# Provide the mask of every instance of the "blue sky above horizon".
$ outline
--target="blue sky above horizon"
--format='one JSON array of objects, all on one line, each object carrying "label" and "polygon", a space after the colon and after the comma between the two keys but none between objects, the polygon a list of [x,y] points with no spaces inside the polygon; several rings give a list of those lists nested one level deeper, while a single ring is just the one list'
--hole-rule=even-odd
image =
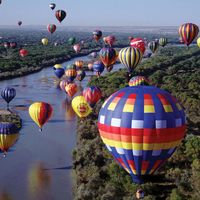
[{"label": "blue sky above horizon", "polygon": [[[200,14],[199,10],[200,4],[200,0],[166,0],[162,2],[161,0],[102,0],[98,1],[94,0],[56,0],[52,1],[46,0],[2,0],[2,4],[0,6],[0,25],[16,25],[18,20],[22,20],[24,25],[46,25],[50,23],[59,24],[54,15],[56,9],[64,9],[67,13],[67,17],[62,23],[63,26],[138,26],[177,26],[183,23],[190,22],[195,23],[199,26]],[[49,3],[56,3],[56,7],[53,12],[49,7]]]}]

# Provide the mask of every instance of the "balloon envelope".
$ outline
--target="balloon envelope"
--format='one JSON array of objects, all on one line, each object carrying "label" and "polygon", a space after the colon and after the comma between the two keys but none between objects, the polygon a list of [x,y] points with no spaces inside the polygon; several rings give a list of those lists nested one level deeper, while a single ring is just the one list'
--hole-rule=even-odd
[{"label": "balloon envelope", "polygon": [[140,50],[144,55],[145,49],[145,43],[143,39],[141,38],[135,38],[130,41],[130,46],[133,47],[140,49]]},{"label": "balloon envelope", "polygon": [[198,35],[199,31],[199,29],[197,25],[192,23],[186,23],[182,25],[179,28],[179,34],[183,42],[188,46],[189,46],[196,37]]},{"label": "balloon envelope", "polygon": [[8,103],[13,100],[16,95],[16,90],[13,88],[8,87],[6,88],[1,91],[1,95],[4,100]]},{"label": "balloon envelope", "polygon": [[132,86],[145,85],[149,85],[150,83],[150,82],[146,77],[142,76],[136,76],[132,77],[129,81],[129,86],[131,87]]},{"label": "balloon envelope", "polygon": [[83,95],[86,100],[92,108],[94,107],[97,102],[101,99],[102,95],[102,93],[99,87],[95,86],[90,86],[92,87],[86,87],[83,91]]},{"label": "balloon envelope", "polygon": [[57,10],[55,13],[56,18],[57,18],[60,23],[63,21],[66,16],[66,12],[63,10]]},{"label": "balloon envelope", "polygon": [[31,104],[29,108],[29,114],[32,119],[40,128],[42,130],[43,125],[51,118],[53,111],[53,109],[51,105],[45,102],[36,102],[32,104]]},{"label": "balloon envelope", "polygon": [[13,123],[4,122],[0,122],[0,150],[4,152],[4,153],[8,151],[10,147],[14,145],[18,139],[19,135],[19,130],[15,124]]},{"label": "balloon envelope", "polygon": [[126,47],[128,48],[124,48],[120,50],[119,55],[119,59],[122,64],[128,69],[129,73],[131,73],[135,67],[139,64],[142,59],[143,54],[142,53],[138,48],[132,47]]},{"label": "balloon envelope", "polygon": [[99,53],[100,59],[103,63],[106,68],[114,64],[115,64],[116,61],[118,56],[116,50],[112,48],[108,47],[110,48],[102,48]]},{"label": "balloon envelope", "polygon": [[185,119],[185,114],[183,109],[177,100],[167,92],[158,88],[151,86],[137,86],[135,87],[127,87],[120,90],[110,96],[104,103],[99,113],[98,124],[100,135],[108,150],[113,155],[115,159],[131,176],[134,182],[139,183],[143,183],[142,179],[144,175],[148,175],[153,173],[173,154],[177,147],[181,142],[185,135],[186,124]]},{"label": "balloon envelope", "polygon": [[87,117],[92,111],[92,110],[83,96],[76,96],[72,101],[72,107],[73,109],[80,118]]},{"label": "balloon envelope", "polygon": [[76,93],[78,90],[78,88],[76,84],[74,83],[70,83],[66,85],[65,90],[67,94],[71,97],[73,97]]}]

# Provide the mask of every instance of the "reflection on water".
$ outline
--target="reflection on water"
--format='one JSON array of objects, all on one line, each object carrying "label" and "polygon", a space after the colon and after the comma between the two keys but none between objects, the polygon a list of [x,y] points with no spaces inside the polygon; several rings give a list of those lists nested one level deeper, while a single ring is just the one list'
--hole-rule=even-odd
[{"label": "reflection on water", "polygon": [[76,115],[71,105],[71,99],[70,101],[67,97],[66,99],[62,101],[62,109],[65,110],[65,120],[70,121],[70,120],[74,120],[76,117]]},{"label": "reflection on water", "polygon": [[51,177],[50,173],[46,170],[45,171],[45,167],[44,163],[40,162],[38,163],[33,165],[30,169],[28,173],[28,186],[31,199],[36,200],[41,199],[45,199],[43,195],[44,191],[48,191],[49,187],[50,189],[51,181]]},{"label": "reflection on water", "polygon": [[12,196],[6,191],[0,191],[0,200],[13,200]]}]

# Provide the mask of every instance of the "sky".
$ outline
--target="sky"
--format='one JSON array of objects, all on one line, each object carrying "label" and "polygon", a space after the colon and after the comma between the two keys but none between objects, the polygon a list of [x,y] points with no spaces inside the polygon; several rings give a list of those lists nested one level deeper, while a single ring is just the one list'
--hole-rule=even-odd
[{"label": "sky", "polygon": [[[200,0],[51,0],[53,1],[45,0],[2,0],[0,7],[0,25],[16,25],[18,20],[22,20],[24,25],[46,25],[52,23],[59,24],[55,16],[55,11],[58,9],[62,9],[67,12],[67,16],[62,23],[62,26],[113,26],[177,26],[184,23],[189,22],[200,24],[200,14],[199,10],[200,4]],[[53,12],[49,7],[49,3],[56,3],[56,7]]]}]

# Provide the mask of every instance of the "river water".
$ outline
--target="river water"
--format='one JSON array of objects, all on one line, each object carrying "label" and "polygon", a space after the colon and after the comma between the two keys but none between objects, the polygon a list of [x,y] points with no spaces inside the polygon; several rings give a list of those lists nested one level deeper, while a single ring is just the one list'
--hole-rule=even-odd
[{"label": "river water", "polygon": [[[17,199],[26,200],[68,200],[73,199],[72,190],[73,181],[71,168],[72,166],[72,151],[75,147],[76,141],[76,125],[77,123],[76,116],[65,93],[58,88],[57,85],[52,68],[46,68],[37,73],[14,79],[4,81],[0,81],[0,90],[8,86],[15,88],[17,93],[16,97],[10,104],[11,110],[17,111],[23,120],[23,127],[20,132],[20,137],[18,141],[4,159],[1,153],[0,155],[0,199],[19,200]],[[44,101],[50,103],[53,107],[54,111],[53,116],[49,122],[43,127],[43,132],[41,133],[36,125],[29,116],[28,111],[29,105],[35,101]],[[92,72],[87,72],[89,76],[88,76],[82,81],[81,85],[78,83],[80,89],[86,86]],[[62,64],[65,66],[79,59],[84,60],[88,60],[87,56],[74,59]],[[0,108],[6,108],[6,103],[0,98]],[[115,70],[122,66],[117,64]]]}]

